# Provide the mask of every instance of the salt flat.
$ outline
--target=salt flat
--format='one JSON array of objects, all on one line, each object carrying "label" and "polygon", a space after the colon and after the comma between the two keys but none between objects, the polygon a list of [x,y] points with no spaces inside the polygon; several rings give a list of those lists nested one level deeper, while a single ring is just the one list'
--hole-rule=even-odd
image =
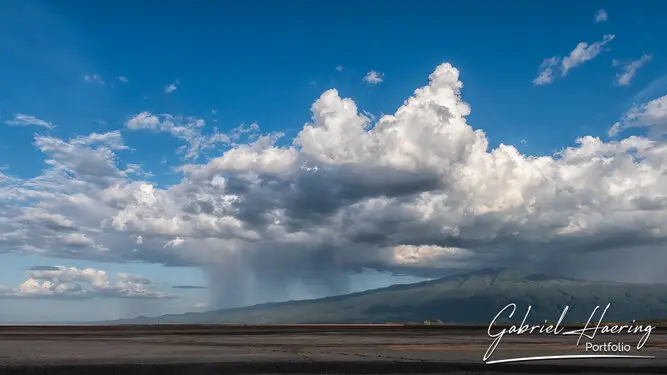
[{"label": "salt flat", "polygon": [[[210,325],[155,325],[147,326],[0,326],[0,374],[154,374],[279,373],[589,373],[667,373],[667,330],[654,330],[642,350],[624,354],[654,356],[654,359],[585,359],[499,364],[486,364],[481,360],[492,341],[483,327],[397,326],[342,325],[242,326]],[[522,357],[570,354],[574,355],[593,354],[585,351],[584,343],[576,345],[578,337],[549,335],[509,336],[503,338],[490,360]],[[620,335],[598,338],[597,343],[610,341],[636,345],[639,336]]]}]

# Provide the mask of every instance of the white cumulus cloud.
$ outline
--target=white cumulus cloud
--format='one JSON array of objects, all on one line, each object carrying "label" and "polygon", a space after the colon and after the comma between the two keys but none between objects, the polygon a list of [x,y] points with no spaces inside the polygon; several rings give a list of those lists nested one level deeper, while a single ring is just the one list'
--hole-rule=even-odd
[{"label": "white cumulus cloud", "polygon": [[27,271],[28,279],[15,288],[0,285],[0,299],[5,298],[121,298],[154,299],[174,298],[177,296],[151,290],[149,286],[153,284],[151,280],[139,276],[121,273],[117,274],[115,280],[110,279],[105,271],[90,268],[84,269],[78,269],[74,267],[56,266],[36,266]]}]

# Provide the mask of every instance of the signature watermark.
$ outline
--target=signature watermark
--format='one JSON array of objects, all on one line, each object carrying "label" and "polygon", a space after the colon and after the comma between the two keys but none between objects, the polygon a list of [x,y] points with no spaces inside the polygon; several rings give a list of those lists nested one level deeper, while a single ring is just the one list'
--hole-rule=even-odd
[{"label": "signature watermark", "polygon": [[[542,324],[526,324],[531,310],[529,305],[520,325],[506,325],[502,328],[498,327],[497,321],[504,317],[511,319],[517,310],[516,304],[510,303],[498,312],[488,327],[487,333],[493,340],[483,357],[483,361],[488,364],[557,359],[612,358],[653,359],[653,356],[639,355],[630,353],[640,351],[644,346],[649,338],[655,326],[638,324],[633,321],[627,324],[609,324],[603,323],[604,317],[612,304],[607,304],[596,323],[591,323],[600,309],[600,305],[595,307],[584,327],[566,331],[563,322],[569,310],[569,306],[565,306],[556,324],[550,324],[546,321]],[[494,360],[490,359],[506,335],[538,335],[579,336],[575,346],[580,346],[585,338],[589,340],[594,340],[596,335],[608,337],[614,335],[635,336],[637,341],[632,343],[617,341],[612,341],[601,343],[588,341],[582,346],[583,354],[569,354],[549,356],[520,357]]]}]

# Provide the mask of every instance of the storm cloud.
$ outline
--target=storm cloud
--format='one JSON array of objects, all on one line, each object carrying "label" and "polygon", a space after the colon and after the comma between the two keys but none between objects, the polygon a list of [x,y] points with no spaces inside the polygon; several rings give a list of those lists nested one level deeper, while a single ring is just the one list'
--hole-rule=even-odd
[{"label": "storm cloud", "polygon": [[[126,132],[155,131],[168,133],[185,143],[181,182],[163,188],[143,179],[137,168],[123,167],[116,157],[127,150],[120,132],[93,134],[65,140],[38,135],[34,145],[45,154],[49,167],[42,175],[32,179],[0,178],[0,251],[112,262],[136,261],[198,267],[208,272],[215,307],[235,306],[287,295],[293,285],[336,293],[350,290],[348,275],[369,269],[392,273],[431,277],[456,270],[505,265],[548,269],[552,272],[582,272],[587,263],[589,272],[622,265],[626,272],[639,272],[655,265],[667,242],[667,143],[662,139],[635,136],[609,141],[586,135],[553,156],[526,156],[509,144],[490,149],[485,132],[466,123],[472,108],[462,99],[458,69],[443,63],[429,76],[429,84],[416,90],[394,114],[372,120],[334,89],[324,92],[311,108],[312,118],[290,144],[278,145],[281,133],[261,134],[256,126],[245,132],[237,127],[231,134],[205,133],[204,121],[188,118],[183,125],[174,116],[143,113],[128,119]],[[641,127],[662,129],[667,117],[643,116]],[[223,145],[225,149],[207,158],[198,158],[201,152],[215,153]],[[665,272],[654,272],[659,279]]]}]

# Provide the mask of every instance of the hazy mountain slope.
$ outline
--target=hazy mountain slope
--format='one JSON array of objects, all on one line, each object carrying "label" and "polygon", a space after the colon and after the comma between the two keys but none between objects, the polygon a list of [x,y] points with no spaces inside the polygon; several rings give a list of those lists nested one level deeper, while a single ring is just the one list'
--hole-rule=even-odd
[{"label": "hazy mountain slope", "polygon": [[469,273],[426,282],[395,286],[346,295],[320,299],[267,304],[235,309],[177,315],[167,315],[155,318],[141,318],[118,321],[113,323],[347,323],[420,322],[427,319],[439,319],[447,322],[488,324],[501,308],[512,302],[517,304],[518,308],[513,320],[521,320],[525,314],[526,308],[532,305],[529,321],[557,321],[565,305],[571,306],[566,321],[586,321],[596,305],[612,304],[604,320],[622,320],[626,321],[667,317],[667,296],[664,284],[633,284],[576,280],[502,269]]}]

